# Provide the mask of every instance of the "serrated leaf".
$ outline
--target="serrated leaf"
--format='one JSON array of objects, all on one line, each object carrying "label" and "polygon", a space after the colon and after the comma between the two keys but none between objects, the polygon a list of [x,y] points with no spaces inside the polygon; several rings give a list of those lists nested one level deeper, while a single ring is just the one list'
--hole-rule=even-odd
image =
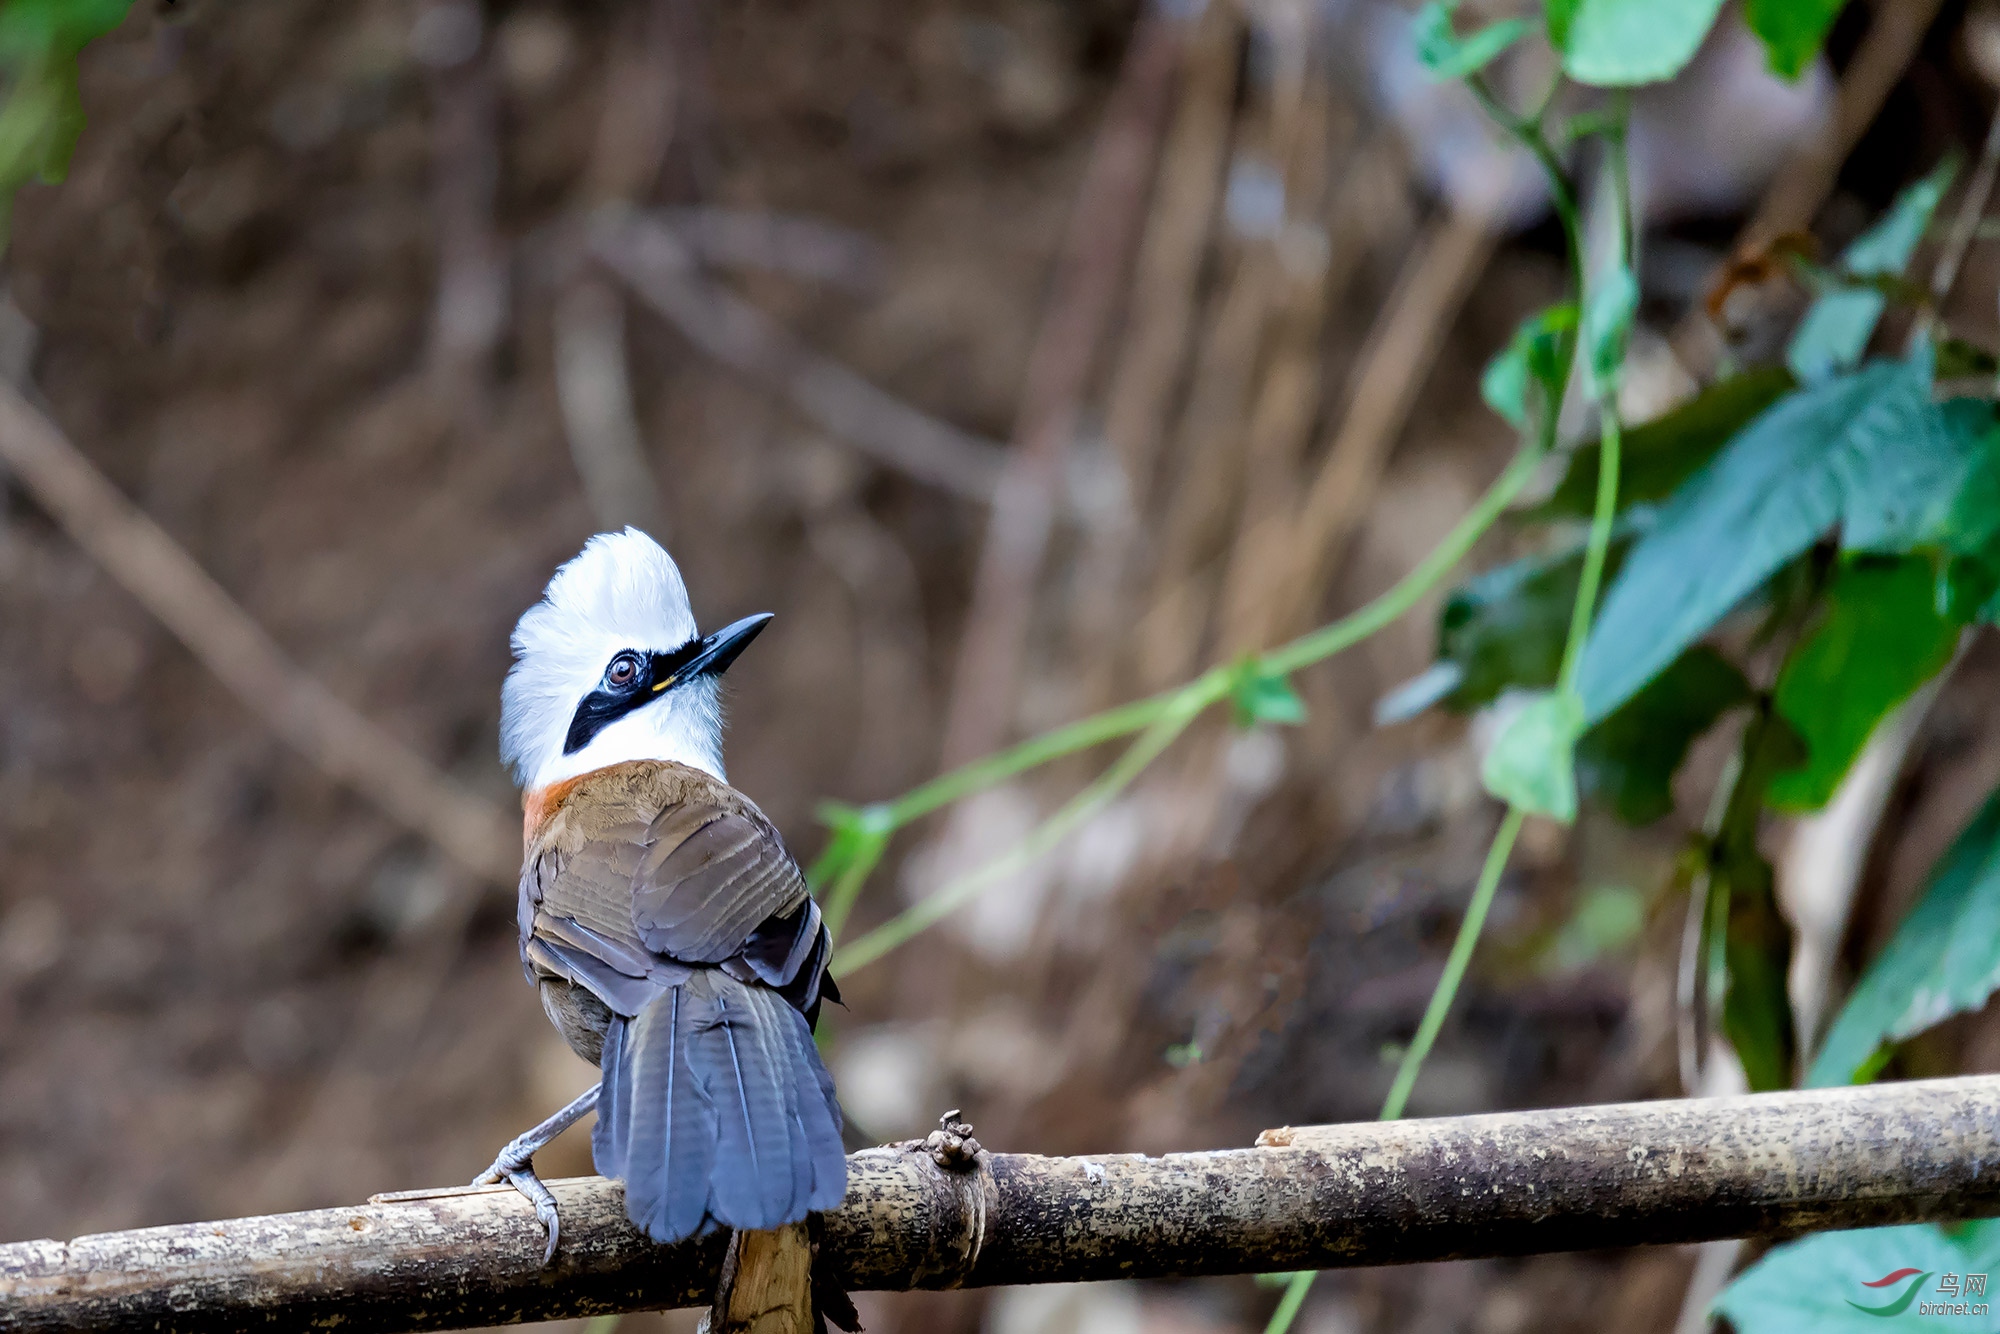
[{"label": "serrated leaf", "polygon": [[[1633,505],[1662,502],[1724,446],[1732,436],[1797,385],[1793,375],[1784,367],[1760,367],[1723,379],[1657,419],[1625,430],[1621,443],[1618,507],[1621,511]],[[1593,512],[1598,478],[1599,445],[1595,441],[1574,450],[1560,486],[1530,514],[1533,518],[1587,517]]]},{"label": "serrated leaf", "polygon": [[1440,81],[1456,80],[1478,72],[1529,31],[1531,26],[1526,19],[1515,18],[1496,22],[1463,37],[1456,33],[1453,22],[1459,0],[1430,0],[1419,12],[1414,21],[1418,59],[1431,78]]},{"label": "serrated leaf", "polygon": [[1931,402],[1928,366],[1920,361],[1881,363],[1794,393],[1754,420],[1662,506],[1650,531],[1636,543],[1608,590],[1585,647],[1577,682],[1591,720],[1603,718],[1626,701],[1780,568],[1840,524],[1845,548],[1895,553],[1947,540],[1957,496],[1986,458],[1987,444]]},{"label": "serrated leaf", "polygon": [[1607,800],[1622,820],[1635,825],[1647,824],[1673,811],[1671,784],[1692,743],[1730,709],[1748,703],[1754,695],[1742,673],[1712,648],[1697,646],[1682,655],[1653,682],[1583,736],[1575,754],[1580,791]]},{"label": "serrated leaf", "polygon": [[[1991,1274],[2000,1268],[2000,1221],[1980,1220],[1946,1228],[1928,1224],[1819,1233],[1774,1248],[1738,1277],[1722,1293],[1711,1309],[1728,1320],[1737,1334],[1895,1334],[1899,1331],[1986,1331],[1992,1328],[1991,1316],[1922,1314],[1921,1303],[1966,1300],[1960,1283],[1960,1297],[1947,1297],[1942,1290],[1942,1274]],[[1915,1271],[1878,1288],[1866,1286],[1904,1270]]]},{"label": "serrated leaf", "polygon": [[1807,743],[1806,765],[1775,776],[1768,791],[1770,803],[1785,811],[1816,810],[1827,802],[1881,719],[1951,660],[1963,619],[1939,607],[1937,570],[1928,559],[1910,557],[1892,561],[1864,560],[1844,564],[1829,584],[1818,620],[1787,657],[1775,687],[1775,706]]},{"label": "serrated leaf", "polygon": [[1482,763],[1482,781],[1491,794],[1529,813],[1550,817],[1566,824],[1574,821],[1577,810],[1577,789],[1574,761],[1575,744],[1583,729],[1582,703],[1572,691],[1536,692],[1513,712],[1496,736]]},{"label": "serrated leaf", "polygon": [[1805,1080],[1810,1087],[1829,1087],[1854,1082],[1882,1046],[1911,1037],[1950,1016],[1980,1008],[2000,986],[2000,794],[1995,794],[1968,824],[1934,868],[1923,895],[1886,946],[1867,969],[1835,1019]]},{"label": "serrated leaf", "polygon": [[1721,0],[1547,0],[1546,13],[1550,41],[1560,54],[1565,71],[1580,82],[1601,86],[1628,86],[1670,79],[1694,56],[1721,8]]},{"label": "serrated leaf", "polygon": [[1769,68],[1784,79],[1796,80],[1818,54],[1834,21],[1845,6],[1846,0],[1747,0],[1744,11],[1745,21],[1765,46]]},{"label": "serrated leaf", "polygon": [[1601,400],[1615,392],[1623,367],[1629,335],[1639,303],[1640,293],[1636,278],[1628,265],[1621,261],[1603,274],[1590,296],[1583,320],[1583,341],[1590,386],[1594,397]]},{"label": "serrated leaf", "polygon": [[1307,712],[1303,702],[1291,685],[1287,676],[1263,669],[1253,660],[1247,659],[1239,665],[1232,682],[1230,698],[1236,726],[1246,728],[1261,723],[1300,725],[1306,720]]},{"label": "serrated leaf", "polygon": [[[1818,296],[1801,321],[1787,349],[1787,363],[1802,382],[1818,381],[1857,364],[1887,304],[1884,292],[1867,286],[1849,286]],[[1841,260],[1840,269],[1859,278],[1886,278],[1902,276],[1957,168],[1956,158],[1947,158],[1924,178],[1902,191],[1883,218],[1848,247]]]}]

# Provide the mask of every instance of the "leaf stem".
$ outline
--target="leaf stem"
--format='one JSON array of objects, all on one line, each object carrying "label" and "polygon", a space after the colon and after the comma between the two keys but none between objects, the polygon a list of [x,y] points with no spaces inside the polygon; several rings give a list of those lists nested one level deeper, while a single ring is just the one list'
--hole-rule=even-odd
[{"label": "leaf stem", "polygon": [[918,903],[836,952],[829,966],[838,973],[848,974],[873,962],[937,922],[992,885],[1025,868],[1124,789],[1214,701],[1190,690],[1163,713],[1118,761],[1007,854],[954,879]]},{"label": "leaf stem", "polygon": [[1402,1118],[1411,1090],[1451,1008],[1478,941],[1502,875],[1526,816],[1522,810],[1510,806],[1492,842],[1444,969],[1415,1034],[1398,1067],[1397,1073],[1377,1119],[1386,1121]]},{"label": "leaf stem", "polygon": [[[1497,890],[1500,879],[1526,817],[1518,807],[1509,807],[1492,841],[1444,969],[1411,1042],[1399,1062],[1397,1072],[1377,1118],[1383,1121],[1401,1119],[1418,1075],[1448,1015],[1477,944]],[[1266,1328],[1265,1334],[1286,1334],[1315,1279],[1317,1271],[1305,1270],[1292,1274],[1285,1291]]]},{"label": "leaf stem", "polygon": [[[1526,817],[1520,808],[1510,805],[1493,839],[1444,969],[1409,1047],[1404,1052],[1378,1120],[1400,1119],[1421,1069],[1449,1013],[1479,939],[1502,874]],[[1604,406],[1602,457],[1586,555],[1564,649],[1558,688],[1571,689],[1594,611],[1615,517],[1621,440],[1615,400],[1608,394]],[[1513,115],[1476,73],[1465,81],[1488,114],[1536,157],[1548,178],[1553,205],[1562,224],[1568,250],[1573,290],[1580,307],[1584,304],[1583,252],[1575,191],[1541,128],[1547,101],[1531,120]],[[1264,1334],[1287,1334],[1317,1275],[1309,1270],[1294,1272]],[[1621,121],[1611,136],[1613,174],[1617,180],[1621,250],[1629,254],[1630,198],[1626,177]],[[1577,343],[1572,340],[1561,380],[1568,385],[1575,371]],[[1542,426],[1543,449],[1553,443],[1556,415],[1552,410]]]},{"label": "leaf stem", "polygon": [[[870,840],[837,867],[817,864],[813,880],[836,875],[823,907],[828,927],[837,937],[864,882],[879,860],[889,834],[926,814],[1041,764],[1147,728],[1169,728],[1169,742],[1209,707],[1226,697],[1241,668],[1227,663],[1179,687],[1087,718],[941,776],[893,801],[864,808],[861,814],[882,837]],[[1358,611],[1253,660],[1261,671],[1284,676],[1362,641],[1408,612],[1457,565],[1528,484],[1546,451],[1546,440],[1525,444],[1502,473],[1438,546],[1401,580]],[[1099,789],[1094,784],[999,863],[971,872],[881,925],[835,955],[834,966],[847,972],[877,960],[1052,845],[1077,822],[1075,807]],[[1149,750],[1144,737],[1097,784],[1102,784],[1144,752],[1144,759],[1117,784],[1122,789],[1165,743]]]},{"label": "leaf stem", "polygon": [[1614,525],[1620,471],[1622,439],[1621,424],[1614,394],[1608,394],[1601,411],[1601,441],[1597,492],[1583,564],[1559,676],[1559,690],[1573,691],[1601,583]]}]

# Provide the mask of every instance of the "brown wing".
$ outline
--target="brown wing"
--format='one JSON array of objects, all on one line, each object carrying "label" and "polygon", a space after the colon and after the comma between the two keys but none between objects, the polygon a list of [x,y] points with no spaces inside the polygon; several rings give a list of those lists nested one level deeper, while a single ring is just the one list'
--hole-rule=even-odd
[{"label": "brown wing", "polygon": [[765,919],[789,914],[808,898],[803,877],[777,833],[758,813],[689,799],[662,811],[648,830],[648,846],[632,880],[631,913],[640,939],[654,952],[691,963],[719,963],[738,953]]},{"label": "brown wing", "polygon": [[[778,986],[796,979],[822,929],[800,873],[773,826],[741,795],[701,773],[674,765],[619,765],[572,790],[535,837],[521,885],[522,954],[528,972],[556,976],[588,988],[619,1014],[635,1015],[661,991],[686,979],[690,965],[721,965]],[[817,997],[817,970],[800,996],[809,1002]]]}]

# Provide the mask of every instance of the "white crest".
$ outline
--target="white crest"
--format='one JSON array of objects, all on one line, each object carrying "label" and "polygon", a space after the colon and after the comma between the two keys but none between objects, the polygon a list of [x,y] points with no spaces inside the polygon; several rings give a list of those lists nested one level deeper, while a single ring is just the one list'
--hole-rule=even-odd
[{"label": "white crest", "polygon": [[515,658],[502,691],[501,754],[522,787],[532,790],[611,764],[640,759],[672,760],[722,778],[720,693],[715,679],[693,680],[609,723],[575,753],[563,754],[569,730],[580,703],[598,688],[611,661],[622,651],[669,653],[697,636],[697,629],[681,574],[669,554],[648,535],[628,526],[623,532],[597,534],[553,576],[542,599],[522,615],[510,640]]}]

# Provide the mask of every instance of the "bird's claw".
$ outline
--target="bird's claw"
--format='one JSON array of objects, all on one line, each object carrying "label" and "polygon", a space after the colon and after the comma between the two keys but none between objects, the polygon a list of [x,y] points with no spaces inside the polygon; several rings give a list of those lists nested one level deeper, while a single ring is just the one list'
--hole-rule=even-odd
[{"label": "bird's claw", "polygon": [[503,1181],[530,1201],[547,1235],[543,1264],[546,1268],[553,1263],[560,1237],[560,1215],[554,1196],[534,1172],[532,1165],[532,1151],[523,1154],[517,1141],[508,1145],[488,1168],[473,1180],[472,1185],[499,1184]]}]

